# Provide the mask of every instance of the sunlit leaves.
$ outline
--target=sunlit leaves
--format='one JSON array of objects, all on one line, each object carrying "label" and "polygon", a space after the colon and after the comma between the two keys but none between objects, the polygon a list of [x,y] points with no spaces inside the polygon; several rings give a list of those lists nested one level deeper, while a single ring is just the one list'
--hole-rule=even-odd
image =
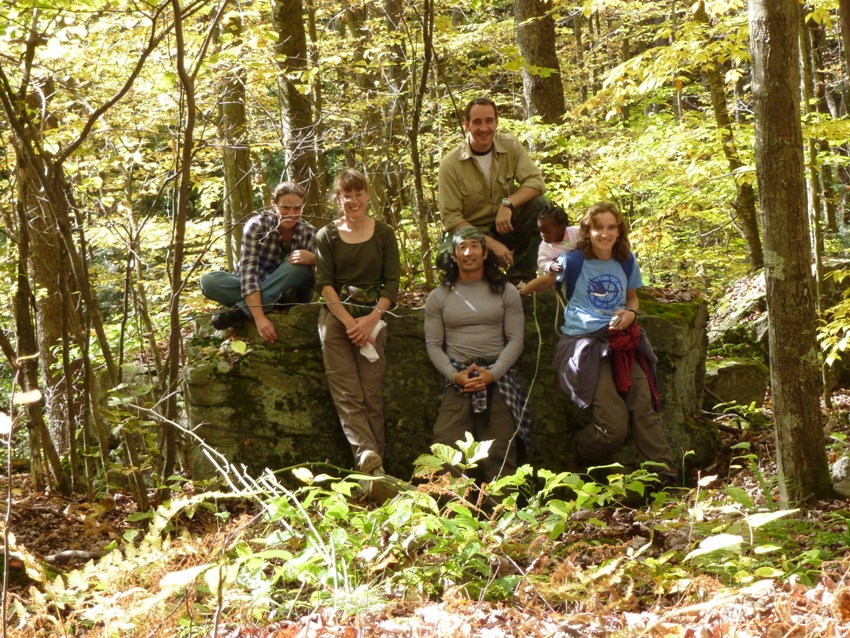
[{"label": "sunlit leaves", "polygon": [[20,405],[28,405],[39,402],[42,398],[42,393],[37,389],[14,394],[14,403]]}]

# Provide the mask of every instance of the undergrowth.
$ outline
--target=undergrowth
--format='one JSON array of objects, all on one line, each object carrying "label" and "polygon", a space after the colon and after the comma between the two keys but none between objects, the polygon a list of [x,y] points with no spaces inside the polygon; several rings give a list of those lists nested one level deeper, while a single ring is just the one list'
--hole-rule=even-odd
[{"label": "undergrowth", "polygon": [[[823,563],[840,558],[850,542],[850,513],[836,510],[822,517],[818,512],[784,507],[774,501],[771,483],[752,475],[753,490],[722,484],[718,476],[703,476],[695,489],[661,488],[651,466],[628,474],[616,465],[602,468],[607,477],[598,483],[585,475],[523,468],[482,489],[464,475],[488,448],[469,440],[458,449],[438,445],[418,460],[417,483],[379,506],[361,497],[367,476],[316,474],[303,467],[279,476],[269,472],[256,479],[227,467],[230,491],[178,496],[152,514],[145,535],[129,535],[101,560],[69,573],[42,573],[25,597],[12,597],[9,629],[27,630],[27,635],[150,635],[209,636],[229,626],[259,626],[325,609],[345,617],[439,600],[508,601],[552,611],[597,613],[611,609],[640,609],[652,603],[692,604],[719,590],[790,578],[812,583]],[[213,531],[203,538],[182,533],[180,521],[205,516]],[[759,474],[755,459],[742,447],[731,471]],[[231,514],[226,504],[236,500],[251,504],[246,513]],[[449,463],[460,470],[457,477],[441,471]]]}]

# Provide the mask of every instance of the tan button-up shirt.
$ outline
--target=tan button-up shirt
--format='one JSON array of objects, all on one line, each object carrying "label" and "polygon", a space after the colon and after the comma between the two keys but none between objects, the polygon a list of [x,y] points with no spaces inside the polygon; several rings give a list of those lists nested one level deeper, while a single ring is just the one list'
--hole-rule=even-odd
[{"label": "tan button-up shirt", "polygon": [[464,221],[485,230],[494,220],[502,199],[512,194],[522,186],[528,186],[539,190],[541,194],[546,190],[541,171],[531,160],[521,142],[511,134],[497,132],[494,137],[493,150],[493,160],[488,185],[466,139],[444,157],[439,168],[439,199],[442,222],[445,229],[450,230]]}]

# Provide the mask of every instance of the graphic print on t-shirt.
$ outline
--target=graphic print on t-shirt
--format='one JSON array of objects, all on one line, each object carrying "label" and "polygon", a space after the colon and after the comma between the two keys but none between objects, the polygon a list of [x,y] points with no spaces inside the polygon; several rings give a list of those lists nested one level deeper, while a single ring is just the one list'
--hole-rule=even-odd
[{"label": "graphic print on t-shirt", "polygon": [[590,304],[595,310],[602,311],[610,311],[616,307],[619,301],[623,296],[623,289],[621,280],[617,277],[608,273],[604,273],[590,278],[587,286],[586,293]]}]

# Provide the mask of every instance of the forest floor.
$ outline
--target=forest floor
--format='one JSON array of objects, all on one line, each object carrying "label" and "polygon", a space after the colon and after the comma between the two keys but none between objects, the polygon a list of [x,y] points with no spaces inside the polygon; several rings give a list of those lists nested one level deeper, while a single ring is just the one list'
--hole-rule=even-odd
[{"label": "forest floor", "polygon": [[[811,569],[778,578],[746,578],[739,584],[701,572],[679,591],[636,580],[630,588],[614,582],[608,590],[590,587],[582,572],[621,555],[633,554],[652,542],[645,562],[662,565],[671,552],[685,552],[694,545],[682,528],[660,526],[666,507],[672,518],[682,502],[694,498],[696,488],[679,490],[671,500],[653,505],[607,507],[593,511],[594,523],[568,532],[567,550],[556,558],[541,556],[533,562],[558,562],[548,566],[549,589],[559,586],[563,594],[557,603],[521,587],[514,597],[502,602],[487,602],[447,589],[440,599],[400,599],[350,615],[328,606],[282,620],[239,619],[231,615],[220,626],[216,638],[408,637],[595,636],[649,636],[658,638],[797,637],[850,638],[850,550],[847,546],[850,502],[837,500],[806,504],[796,516],[810,523],[796,540],[802,554],[815,551],[816,536],[837,538],[825,561],[813,557]],[[11,487],[11,508],[1,507],[11,535],[7,603],[9,618],[3,636],[213,636],[209,628],[197,633],[185,628],[185,615],[198,593],[167,599],[157,591],[160,577],[169,569],[189,567],[257,521],[249,503],[229,505],[230,515],[224,524],[209,511],[176,518],[168,543],[163,544],[160,573],[148,566],[144,576],[128,567],[134,562],[128,554],[127,572],[103,585],[103,572],[122,568],[113,561],[98,565],[98,559],[145,530],[131,500],[121,494],[95,499],[67,498],[31,490],[27,475],[14,475]],[[713,472],[724,489],[746,492],[754,502],[764,501],[764,477],[775,473],[773,431],[740,429],[730,420],[723,428],[723,451]],[[834,433],[849,434],[850,395],[838,393],[831,424]],[[745,439],[759,466],[730,471],[734,446]],[[63,596],[45,593],[45,585],[55,573],[64,574]],[[132,611],[136,621],[116,633],[121,617]],[[102,579],[96,588],[89,579],[100,569]],[[571,580],[584,585],[563,595]],[[7,479],[0,476],[0,491],[7,492]],[[147,620],[138,610],[148,605]],[[648,518],[648,507],[658,510]]]}]

